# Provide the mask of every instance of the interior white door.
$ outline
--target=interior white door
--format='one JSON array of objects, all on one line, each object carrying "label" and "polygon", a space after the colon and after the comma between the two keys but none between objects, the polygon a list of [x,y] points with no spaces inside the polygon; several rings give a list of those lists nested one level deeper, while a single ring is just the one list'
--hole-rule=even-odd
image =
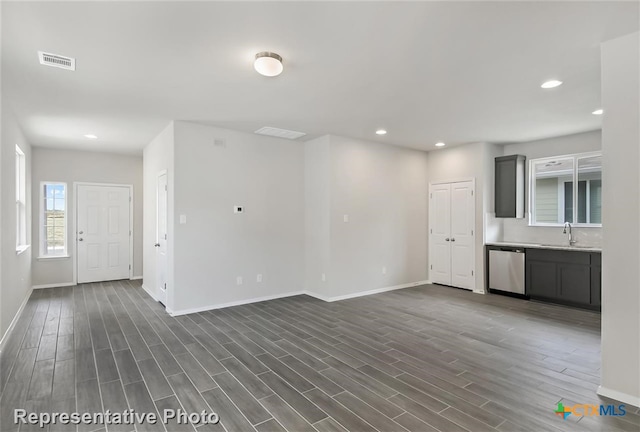
[{"label": "interior white door", "polygon": [[77,185],[77,260],[78,282],[83,283],[112,280],[126,279],[130,278],[130,264],[131,248],[130,244],[131,226],[130,216],[131,194],[130,188],[125,186]]},{"label": "interior white door", "polygon": [[158,284],[157,289],[158,300],[164,305],[166,305],[167,291],[167,269],[168,265],[167,256],[167,200],[168,196],[167,185],[167,174],[164,172],[158,175],[157,192],[157,232],[155,245],[157,253],[156,263]]},{"label": "interior white door", "polygon": [[475,284],[474,271],[474,238],[475,206],[473,188],[473,182],[460,182],[451,184],[451,235],[450,239],[451,249],[451,285],[462,288],[473,289]]},{"label": "interior white door", "polygon": [[475,210],[474,185],[473,181],[436,184],[430,186],[429,215],[429,244],[430,278],[431,282],[446,285],[469,289],[473,289],[475,285],[475,267],[474,238]]},{"label": "interior white door", "polygon": [[449,285],[451,282],[451,256],[450,239],[451,219],[450,192],[452,187],[448,184],[431,185],[430,196],[430,209],[429,214],[430,228],[429,232],[430,236],[429,248],[430,272],[430,278],[433,283],[437,283]]}]

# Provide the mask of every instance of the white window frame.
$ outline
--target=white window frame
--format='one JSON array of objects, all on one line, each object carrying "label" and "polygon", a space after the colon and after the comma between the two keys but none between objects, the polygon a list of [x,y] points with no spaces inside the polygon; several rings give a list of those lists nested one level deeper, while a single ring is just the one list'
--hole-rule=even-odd
[{"label": "white window frame", "polygon": [[27,214],[26,191],[26,158],[25,154],[17,144],[15,147],[15,160],[16,164],[15,168],[16,193],[16,253],[19,254],[23,252],[29,248],[27,236]]},{"label": "white window frame", "polygon": [[[579,160],[586,158],[598,156],[602,156],[602,152],[588,152],[533,159],[529,160],[529,226],[563,227],[564,223],[552,223],[536,222],[535,217],[536,210],[535,205],[535,184],[536,180],[535,175],[535,165],[546,163],[560,159],[573,159],[573,171],[572,175],[573,189],[573,219],[572,226],[601,228],[603,224],[587,223],[577,223],[578,217],[578,178]],[[562,186],[562,195],[558,196],[559,205],[558,212],[564,213],[564,189]],[[589,203],[589,181],[587,181],[587,206]],[[587,210],[587,215],[588,221],[590,216]]]},{"label": "white window frame", "polygon": [[[45,181],[40,182],[40,190],[39,194],[40,198],[40,206],[39,211],[40,215],[39,219],[40,223],[39,234],[40,232],[40,247],[38,259],[46,259],[69,258],[68,231],[69,216],[68,211],[68,188],[67,183],[63,182]],[[46,198],[44,194],[44,185],[60,185],[64,186],[65,195],[64,218],[64,235],[65,243],[63,252],[58,254],[52,254],[48,253],[46,245],[47,236],[45,222],[45,213],[46,209],[45,202]]]}]

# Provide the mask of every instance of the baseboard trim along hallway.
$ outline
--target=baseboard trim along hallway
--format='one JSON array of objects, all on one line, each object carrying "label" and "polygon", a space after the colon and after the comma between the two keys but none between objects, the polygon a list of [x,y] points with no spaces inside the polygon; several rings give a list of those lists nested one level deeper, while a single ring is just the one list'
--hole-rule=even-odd
[{"label": "baseboard trim along hallway", "polygon": [[[404,284],[380,288],[339,296],[330,297],[310,291],[298,291],[259,297],[218,304],[203,306],[196,308],[177,310],[173,310],[167,307],[166,310],[172,316],[177,316],[236,306],[295,296],[300,295],[307,295],[327,302],[331,302],[349,299],[412,287],[429,284],[431,283],[428,279]],[[158,301],[157,297],[149,288],[142,284],[142,288],[155,300]]]}]

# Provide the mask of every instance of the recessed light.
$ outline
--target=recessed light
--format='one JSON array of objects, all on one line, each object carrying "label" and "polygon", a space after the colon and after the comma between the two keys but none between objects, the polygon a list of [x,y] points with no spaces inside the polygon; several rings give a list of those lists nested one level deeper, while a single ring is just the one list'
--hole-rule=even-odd
[{"label": "recessed light", "polygon": [[255,55],[254,67],[257,72],[264,76],[271,77],[279,75],[283,70],[282,57],[276,53],[265,51],[266,52],[261,52]]},{"label": "recessed light", "polygon": [[598,109],[594,111],[591,113],[594,115],[602,115],[604,111],[602,110],[604,109]]},{"label": "recessed light", "polygon": [[557,87],[561,85],[562,83],[562,81],[556,80],[551,80],[544,82],[541,86],[541,88],[548,89]]},{"label": "recessed light", "polygon": [[85,138],[94,140],[98,138],[96,135],[92,134],[85,134],[84,136]]},{"label": "recessed light", "polygon": [[378,131],[377,129],[375,133],[378,135],[383,135],[387,134],[387,131],[383,129],[379,129]]},{"label": "recessed light", "polygon": [[444,142],[439,142],[434,145],[437,147],[442,147],[446,145]]}]

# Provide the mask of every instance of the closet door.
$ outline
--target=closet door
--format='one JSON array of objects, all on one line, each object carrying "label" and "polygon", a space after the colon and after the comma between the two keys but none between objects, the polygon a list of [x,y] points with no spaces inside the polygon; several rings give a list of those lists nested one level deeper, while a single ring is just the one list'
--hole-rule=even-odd
[{"label": "closet door", "polygon": [[431,186],[429,203],[430,239],[429,257],[430,265],[430,276],[431,282],[448,285],[451,285],[451,244],[450,240],[451,222],[451,184],[438,184]]},{"label": "closet door", "polygon": [[474,246],[475,202],[472,182],[451,183],[451,228],[450,232],[451,258],[451,285],[460,288],[473,289],[475,284],[474,271]]}]

